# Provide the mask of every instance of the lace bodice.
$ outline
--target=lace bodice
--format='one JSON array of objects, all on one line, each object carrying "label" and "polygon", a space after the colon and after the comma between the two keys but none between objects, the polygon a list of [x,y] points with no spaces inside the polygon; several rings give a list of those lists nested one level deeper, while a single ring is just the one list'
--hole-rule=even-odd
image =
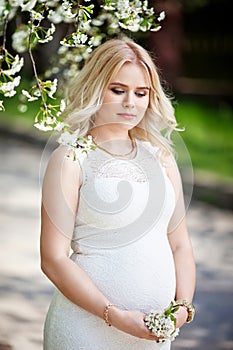
[{"label": "lace bodice", "polygon": [[[83,182],[80,192],[79,207],[77,214],[72,246],[75,252],[82,252],[81,246],[86,247],[111,248],[124,245],[136,240],[157,224],[163,212],[164,215],[165,203],[167,207],[165,213],[168,214],[174,209],[174,199],[172,186],[164,170],[156,156],[157,148],[151,146],[148,142],[144,142],[137,140],[137,153],[133,160],[125,160],[111,157],[106,153],[99,149],[91,152],[89,157],[82,162]],[[170,200],[169,204],[165,202],[169,191]]]}]

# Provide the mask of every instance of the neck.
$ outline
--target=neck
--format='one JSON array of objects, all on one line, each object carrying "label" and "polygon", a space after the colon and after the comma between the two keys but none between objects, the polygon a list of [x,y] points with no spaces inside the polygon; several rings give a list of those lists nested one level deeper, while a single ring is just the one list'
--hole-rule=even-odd
[{"label": "neck", "polygon": [[108,126],[109,127],[102,126],[100,127],[96,127],[90,130],[89,134],[90,133],[96,141],[106,143],[104,142],[109,142],[118,140],[123,141],[127,141],[130,139],[128,129],[126,129]]},{"label": "neck", "polygon": [[132,156],[132,155],[135,150],[135,142],[130,136],[128,132],[128,129],[122,130],[122,128],[117,131],[114,127],[114,130],[110,129],[109,127],[104,129],[103,131],[103,127],[99,128],[95,128],[91,130],[90,130],[89,134],[91,134],[93,138],[93,141],[95,145],[113,156],[118,156],[122,157],[127,156]]}]

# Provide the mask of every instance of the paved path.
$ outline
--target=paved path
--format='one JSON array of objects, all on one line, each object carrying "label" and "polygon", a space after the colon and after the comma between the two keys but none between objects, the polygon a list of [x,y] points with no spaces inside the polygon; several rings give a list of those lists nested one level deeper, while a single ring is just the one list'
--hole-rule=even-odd
[{"label": "paved path", "polygon": [[[0,193],[0,227],[1,231],[0,260],[0,344],[9,344],[4,347],[0,345],[0,349],[29,350],[37,350],[42,349],[42,331],[45,314],[52,294],[53,288],[49,281],[40,273],[39,258],[39,223],[40,201],[39,171],[42,148],[30,146],[22,141],[6,140],[0,142]],[[193,324],[183,327],[181,334],[173,345],[173,350],[191,349],[196,350],[210,350],[233,349],[232,315],[233,311],[233,271],[232,266],[233,254],[232,229],[233,225],[232,212],[224,211],[198,203],[193,203],[188,214],[188,221],[198,269],[197,288],[195,299],[197,314]]]}]

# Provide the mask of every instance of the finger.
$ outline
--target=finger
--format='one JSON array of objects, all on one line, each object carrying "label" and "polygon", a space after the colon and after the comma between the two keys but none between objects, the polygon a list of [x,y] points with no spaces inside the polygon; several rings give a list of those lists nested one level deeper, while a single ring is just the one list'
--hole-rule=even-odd
[{"label": "finger", "polygon": [[146,339],[157,341],[160,339],[151,331],[153,330],[148,329],[147,325],[146,325],[145,321],[146,313],[143,318],[144,324],[144,328],[146,329],[147,337]]},{"label": "finger", "polygon": [[152,332],[152,331],[147,329],[147,335],[148,339],[152,340],[156,340],[156,341],[160,339]]}]

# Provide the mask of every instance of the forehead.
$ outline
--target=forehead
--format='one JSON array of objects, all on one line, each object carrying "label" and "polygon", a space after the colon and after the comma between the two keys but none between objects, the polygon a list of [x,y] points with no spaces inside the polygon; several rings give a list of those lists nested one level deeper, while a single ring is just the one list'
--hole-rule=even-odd
[{"label": "forehead", "polygon": [[127,85],[132,84],[144,86],[148,86],[150,85],[150,81],[147,70],[146,69],[142,64],[138,64],[129,62],[127,62],[123,64],[123,65],[113,77],[111,80],[111,82],[117,81],[123,83]]}]

